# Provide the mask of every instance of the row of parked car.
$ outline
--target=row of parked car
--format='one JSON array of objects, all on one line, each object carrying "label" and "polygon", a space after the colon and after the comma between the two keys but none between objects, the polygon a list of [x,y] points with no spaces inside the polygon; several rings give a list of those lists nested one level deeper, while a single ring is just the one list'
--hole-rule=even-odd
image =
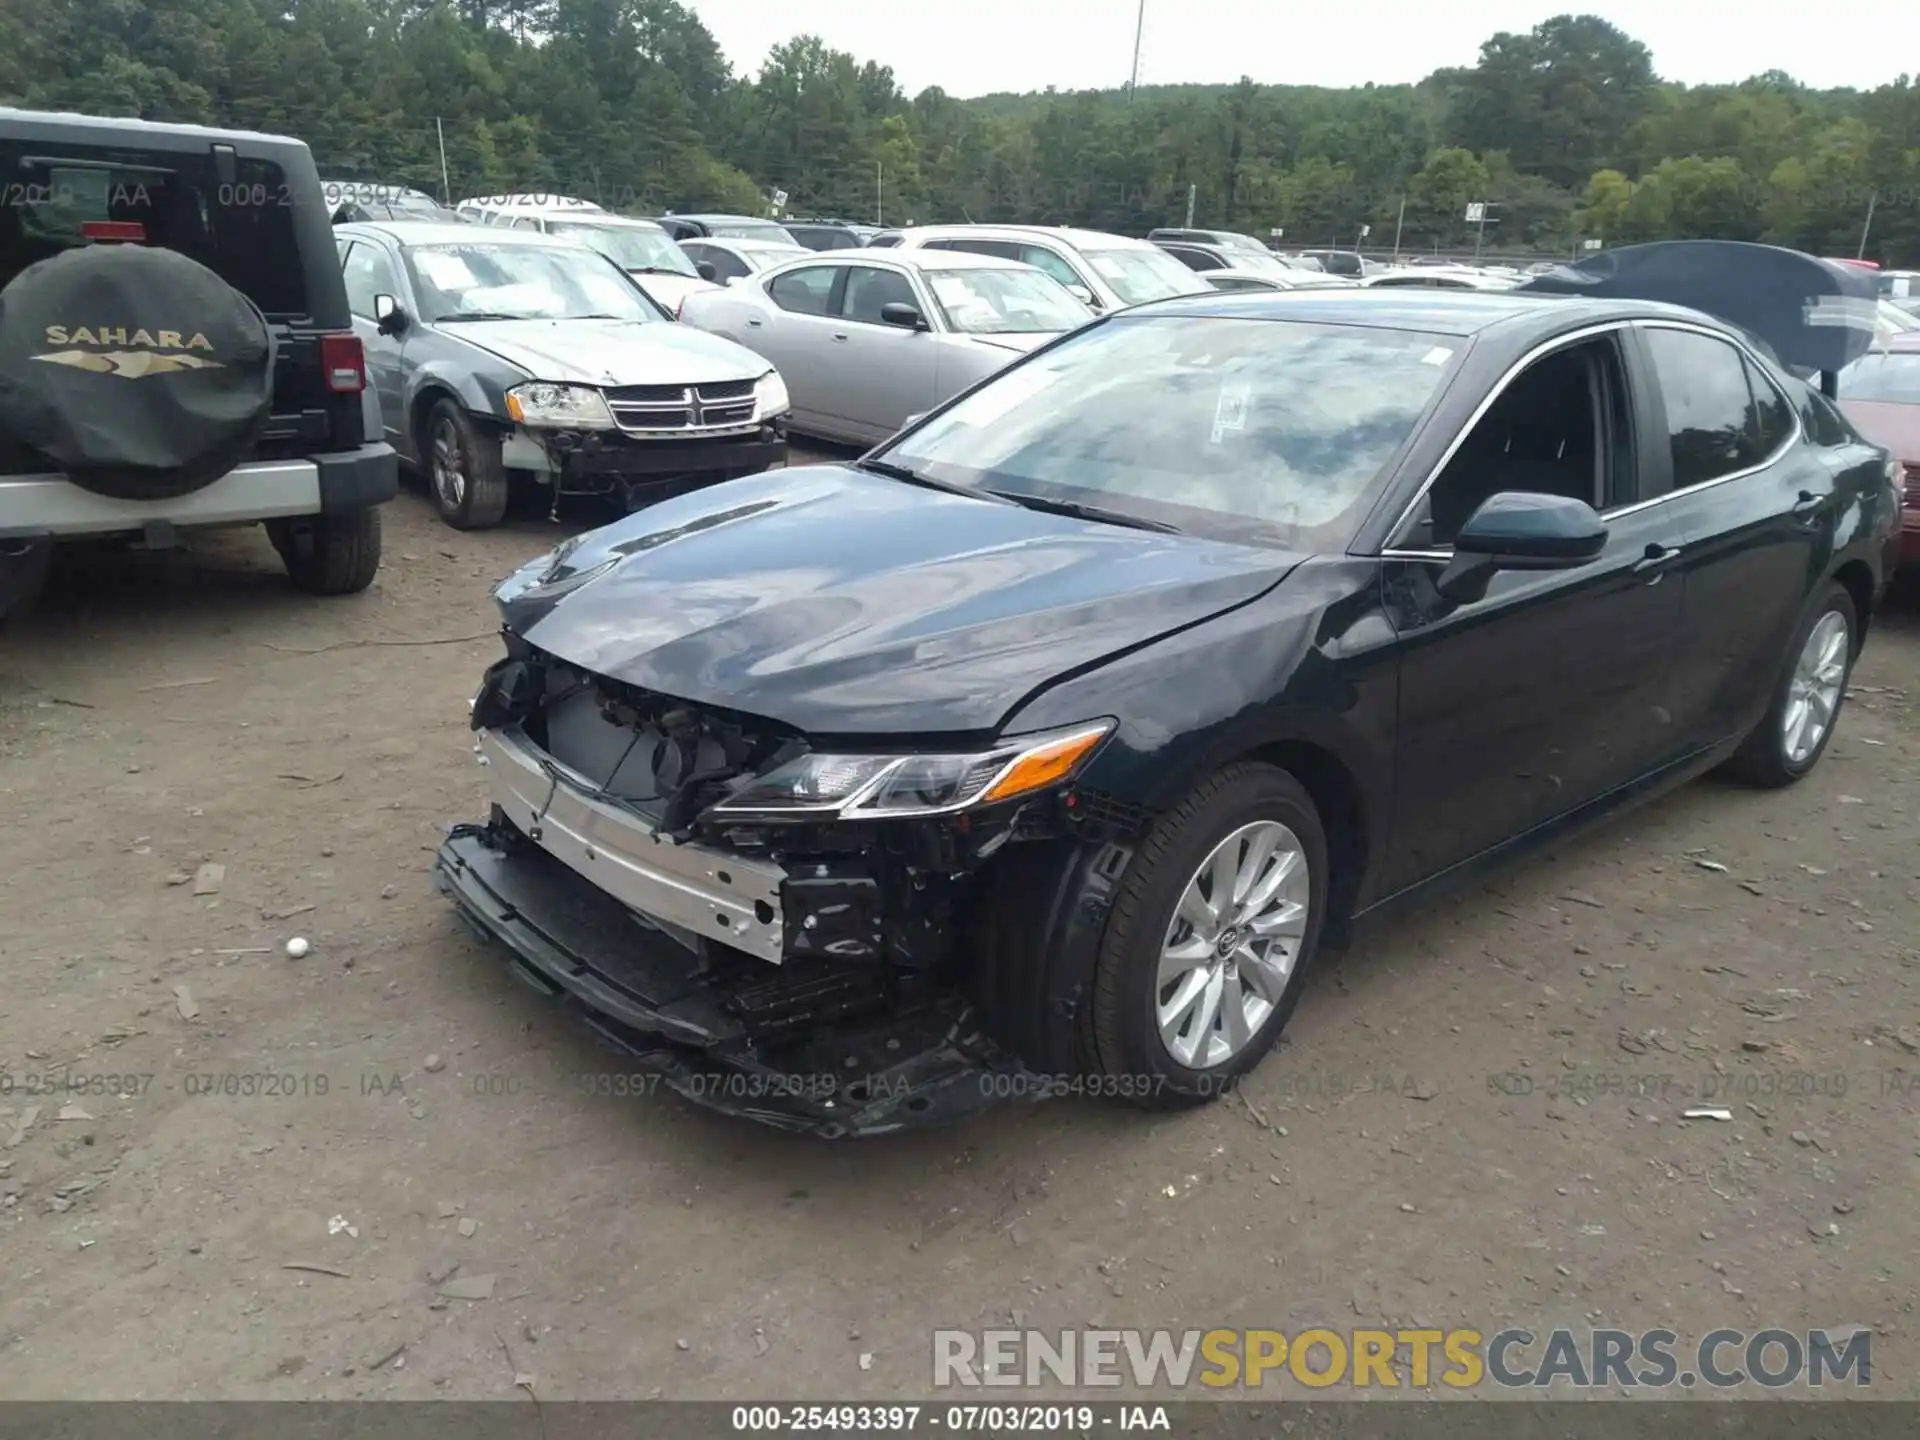
[{"label": "row of parked car", "polygon": [[[497,523],[515,485],[544,486],[556,506],[562,494],[608,495],[631,507],[782,462],[790,431],[850,444],[870,445],[1029,352],[1101,314],[1176,296],[1223,291],[1318,291],[1346,287],[1508,291],[1529,277],[1514,268],[1439,264],[1385,266],[1345,251],[1277,254],[1252,236],[1214,230],[1156,230],[1143,239],[1067,227],[938,224],[862,235],[842,222],[785,222],[735,215],[621,217],[579,198],[519,195],[466,200],[448,212],[423,196],[389,204],[394,218],[349,219],[335,227],[350,296],[392,445],[429,475],[442,517],[462,529]],[[1918,323],[1885,303],[1887,330]]]}]

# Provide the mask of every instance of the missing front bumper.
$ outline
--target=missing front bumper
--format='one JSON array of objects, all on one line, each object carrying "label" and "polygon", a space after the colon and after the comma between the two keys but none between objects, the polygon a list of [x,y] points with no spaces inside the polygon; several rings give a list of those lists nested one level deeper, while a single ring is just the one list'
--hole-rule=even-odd
[{"label": "missing front bumper", "polygon": [[[930,991],[900,999],[880,999],[856,970],[817,968],[806,974],[758,969],[746,977],[675,942],[546,852],[490,827],[457,826],[439,851],[433,879],[479,937],[505,947],[515,976],[544,995],[581,1010],[602,1039],[690,1100],[733,1115],[824,1138],[867,1136],[955,1120],[1030,1090],[1016,1083],[1021,1068],[979,1031],[970,1008],[959,996]],[[763,1017],[777,1004],[780,1021],[769,1035]]]}]

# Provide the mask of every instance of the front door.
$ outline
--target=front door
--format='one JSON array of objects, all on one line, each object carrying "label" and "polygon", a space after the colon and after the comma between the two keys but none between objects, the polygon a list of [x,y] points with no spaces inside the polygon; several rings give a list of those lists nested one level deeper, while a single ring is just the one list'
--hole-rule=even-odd
[{"label": "front door", "polygon": [[[366,358],[368,381],[376,393],[388,442],[407,457],[415,459],[411,437],[406,434],[406,413],[403,357],[407,331],[397,337],[380,333],[374,311],[376,296],[389,295],[405,307],[411,299],[401,285],[393,256],[375,241],[361,238],[354,240],[344,256],[343,273],[355,334],[360,338]],[[417,326],[421,317],[413,315],[410,321]]]},{"label": "front door", "polygon": [[[1672,569],[1687,544],[1662,506],[1635,510],[1639,471],[1629,437],[1626,373],[1617,337],[1610,335],[1551,353],[1517,377],[1468,436],[1385,557],[1384,595],[1402,647],[1393,847],[1387,861],[1387,893],[1419,882],[1587,803],[1665,762],[1675,751],[1673,645],[1684,610],[1683,585]],[[1436,589],[1459,527],[1489,494],[1530,489],[1585,499],[1612,517],[1602,556],[1575,571],[1499,573],[1483,598],[1460,604]]]},{"label": "front door", "polygon": [[833,388],[832,410],[847,419],[860,440],[880,440],[896,432],[910,415],[928,410],[934,405],[940,340],[935,333],[888,324],[880,317],[883,306],[894,303],[909,305],[927,316],[928,306],[905,273],[884,266],[851,264],[838,307],[841,322],[831,333],[832,350],[823,363],[824,381]]},{"label": "front door", "polygon": [[796,428],[838,435],[844,431],[847,422],[833,411],[834,390],[822,359],[841,323],[832,313],[845,265],[827,262],[787,268],[765,283],[765,295],[772,306],[756,304],[745,320],[746,329],[741,337],[751,348],[773,363],[787,385],[793,409],[790,423]]}]

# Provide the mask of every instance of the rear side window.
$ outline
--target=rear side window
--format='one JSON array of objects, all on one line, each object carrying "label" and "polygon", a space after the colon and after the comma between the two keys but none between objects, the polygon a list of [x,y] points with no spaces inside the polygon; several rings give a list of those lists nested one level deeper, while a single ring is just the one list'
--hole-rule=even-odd
[{"label": "rear side window", "polygon": [[1672,487],[1675,491],[1706,483],[1757,465],[1767,454],[1760,446],[1761,429],[1754,407],[1743,356],[1729,343],[1700,333],[1650,327],[1645,333],[1666,410],[1673,469]]},{"label": "rear side window", "polygon": [[840,266],[818,265],[787,272],[775,278],[767,287],[769,295],[783,309],[804,314],[823,315],[827,313],[831,290]]},{"label": "rear side window", "polygon": [[1793,415],[1789,404],[1771,380],[1748,358],[1745,363],[1751,397],[1758,457],[1763,460],[1773,455],[1787,442],[1793,431]]},{"label": "rear side window", "polygon": [[210,159],[171,153],[146,154],[122,149],[73,161],[38,154],[29,141],[0,145],[0,178],[9,202],[0,207],[0,284],[34,263],[90,241],[82,228],[97,221],[140,224],[147,244],[181,252],[212,270],[271,317],[304,317],[311,312],[294,215],[302,197],[279,165],[260,159],[240,159],[232,183],[218,181]]}]

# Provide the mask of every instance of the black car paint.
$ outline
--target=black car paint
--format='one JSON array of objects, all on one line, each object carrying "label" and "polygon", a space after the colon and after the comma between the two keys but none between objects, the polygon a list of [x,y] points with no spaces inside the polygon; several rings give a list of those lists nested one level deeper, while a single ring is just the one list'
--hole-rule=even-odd
[{"label": "black car paint", "polygon": [[[1114,611],[1097,640],[1059,633],[1056,616],[1118,588],[1105,581],[996,618],[1020,663],[998,669],[983,651],[951,678],[992,679],[986,704],[877,661],[911,659],[951,593],[988,593],[1008,564],[1032,586],[1019,545],[979,545],[983,533],[1015,541],[999,508],[900,484],[885,528],[823,555],[818,530],[743,481],[677,503],[674,526],[722,535],[713,595],[674,601],[674,626],[634,637],[631,618],[646,583],[676,577],[673,540],[646,550],[646,521],[624,535],[642,543],[628,559],[589,544],[566,559],[578,589],[528,610],[527,637],[561,653],[592,648],[567,631],[623,624],[628,645],[592,653],[631,666],[634,679],[790,723],[897,729],[896,739],[981,726],[1021,734],[1113,715],[1119,728],[1073,783],[1140,818],[1135,828],[1099,839],[1037,841],[1026,864],[1001,868],[974,981],[1004,1017],[998,1038],[1041,1074],[1075,1069],[1074,1018],[1085,1001],[1108,909],[1144,825],[1225,762],[1256,755],[1287,766],[1309,790],[1326,820],[1337,875],[1330,935],[1463,882],[1510,855],[1691,778],[1725,759],[1767,708],[1792,628],[1830,578],[1848,587],[1865,621],[1884,584],[1885,535],[1899,520],[1880,450],[1850,441],[1821,449],[1803,433],[1758,475],[1671,495],[1658,397],[1634,322],[1679,323],[1741,343],[1738,333],[1692,312],[1619,301],[1379,291],[1350,294],[1214,295],[1162,302],[1159,311],[1377,325],[1462,336],[1468,350],[1397,461],[1347,553],[1302,556],[1113,530],[1115,551],[1149,546],[1191,580],[1217,570],[1211,591],[1183,583]],[[1601,559],[1566,571],[1504,573],[1473,603],[1450,601],[1437,588],[1448,554],[1388,552],[1403,515],[1506,378],[1544,347],[1618,330],[1642,489],[1610,525]],[[1029,515],[1040,554],[1092,551],[1100,527]],[[917,509],[942,540],[907,562],[871,545]],[[935,603],[905,612],[908,590],[880,607],[874,586],[920,567],[944,587]],[[815,676],[862,673],[885,724],[839,697],[824,705]],[[860,495],[881,481],[826,467],[792,473],[820,494]],[[536,575],[530,566],[501,592],[509,629]],[[802,601],[826,571],[844,594],[817,611]],[[1792,398],[1802,383],[1756,355],[1770,379]],[[1685,564],[1643,564],[1676,548]],[[824,655],[808,642],[836,625]],[[1047,640],[1062,646],[1055,664],[1042,663]],[[777,654],[782,664],[770,682],[760,664]],[[592,602],[597,586],[624,604]],[[774,602],[742,601],[743,586]]]},{"label": "black car paint", "polygon": [[[924,489],[844,465],[784,469],[665,501],[586,536],[568,562],[581,570],[623,556],[610,572],[575,591],[521,632],[529,643],[589,671],[656,693],[767,717],[815,737],[992,733],[1022,700],[1071,673],[1252,600],[1280,582],[1300,557],[1281,552],[1149,533]],[[512,626],[513,591],[501,594]]]}]

